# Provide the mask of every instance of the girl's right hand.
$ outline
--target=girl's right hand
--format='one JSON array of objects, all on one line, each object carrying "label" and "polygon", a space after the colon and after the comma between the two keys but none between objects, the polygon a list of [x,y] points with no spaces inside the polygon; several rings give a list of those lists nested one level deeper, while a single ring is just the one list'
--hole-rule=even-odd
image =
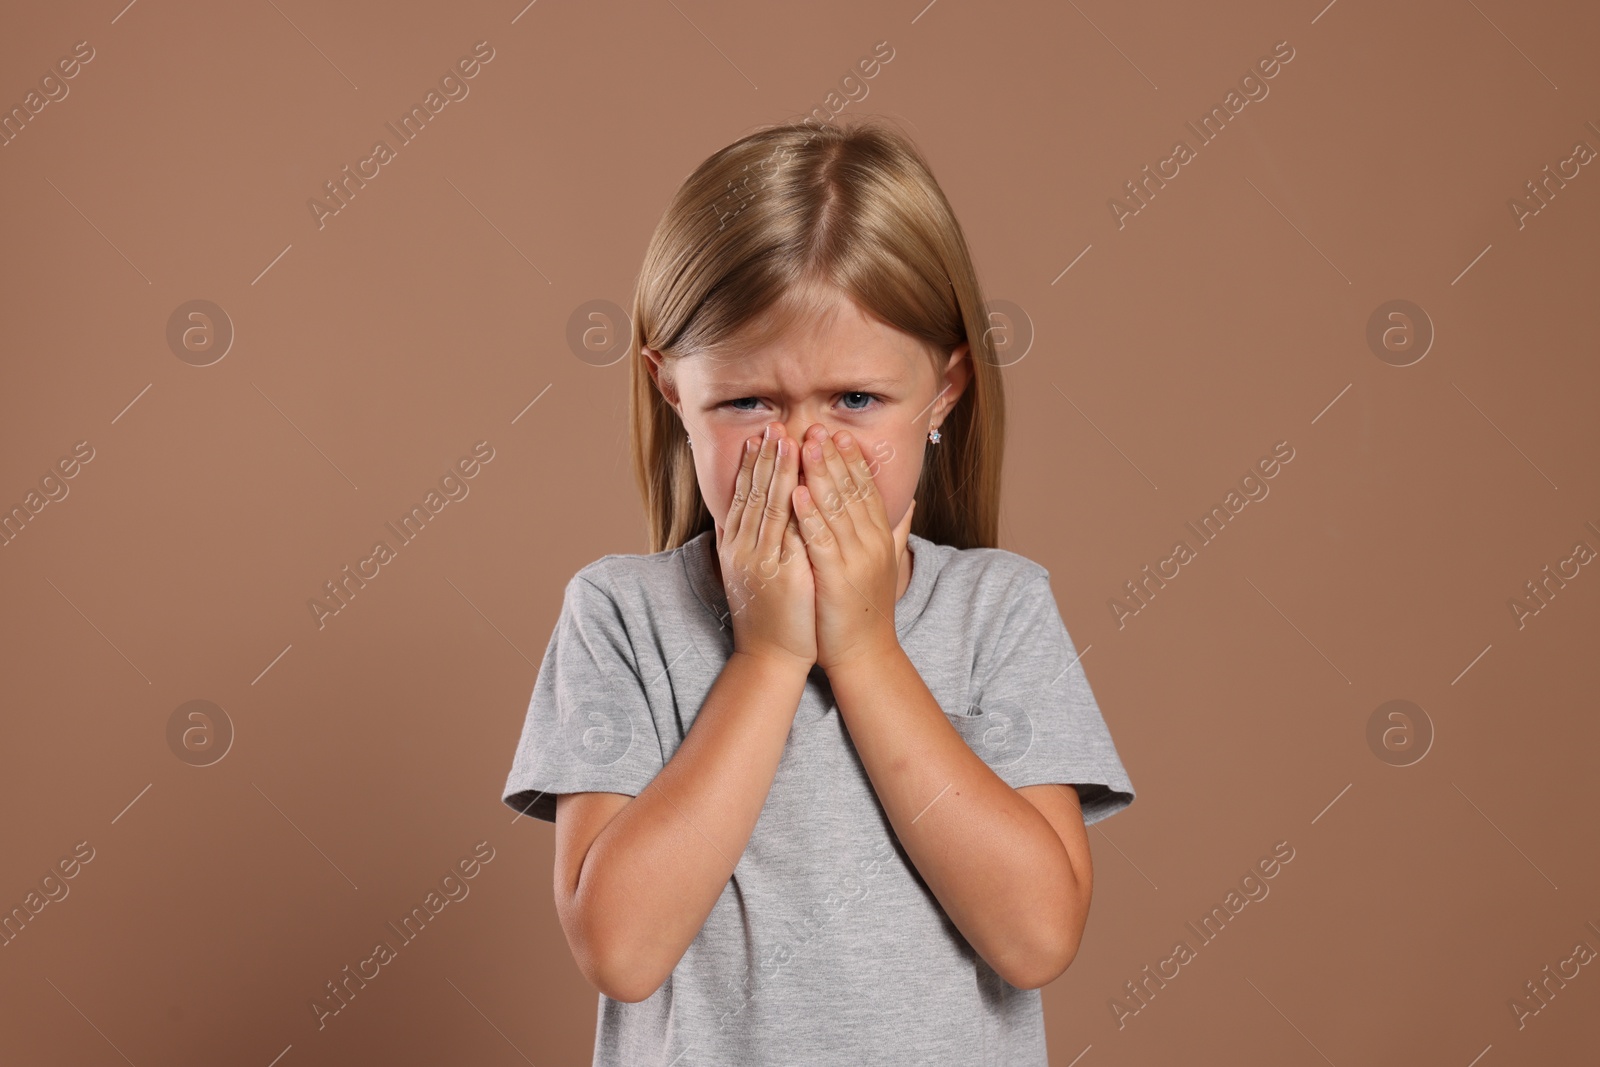
[{"label": "girl's right hand", "polygon": [[791,505],[799,474],[798,442],[788,438],[781,423],[769,423],[764,437],[747,439],[732,499],[717,545],[724,587],[732,615],[735,653],[791,660],[809,671],[817,659],[815,597],[812,566]]}]

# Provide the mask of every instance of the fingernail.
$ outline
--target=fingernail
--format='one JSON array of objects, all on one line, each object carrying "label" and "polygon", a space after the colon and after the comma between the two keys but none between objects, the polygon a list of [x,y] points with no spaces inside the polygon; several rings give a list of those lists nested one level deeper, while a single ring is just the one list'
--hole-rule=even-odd
[{"label": "fingernail", "polygon": [[841,431],[839,435],[839,442],[842,446],[847,447],[851,446],[854,443],[853,438],[848,431]]},{"label": "fingernail", "polygon": [[770,423],[764,427],[763,440],[764,442],[770,440],[772,432]]},{"label": "fingernail", "polygon": [[789,453],[790,444],[786,437],[779,440],[777,448],[779,457],[786,457]]}]

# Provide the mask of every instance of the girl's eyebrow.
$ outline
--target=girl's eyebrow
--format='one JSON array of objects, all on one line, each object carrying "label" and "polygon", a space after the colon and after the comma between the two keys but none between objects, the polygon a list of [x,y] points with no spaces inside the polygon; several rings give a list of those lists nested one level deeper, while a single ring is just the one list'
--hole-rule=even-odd
[{"label": "girl's eyebrow", "polygon": [[[873,377],[854,377],[839,383],[822,387],[822,391],[831,392],[857,391],[859,387],[880,388],[895,386],[901,383],[901,378],[875,376]],[[737,382],[715,383],[713,387],[717,392],[731,392],[745,390],[765,391],[767,384],[759,382],[735,381]]]}]

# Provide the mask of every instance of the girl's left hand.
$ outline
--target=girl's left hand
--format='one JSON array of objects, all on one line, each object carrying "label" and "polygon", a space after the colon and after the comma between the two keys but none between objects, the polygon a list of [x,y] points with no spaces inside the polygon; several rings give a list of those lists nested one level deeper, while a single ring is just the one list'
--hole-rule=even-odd
[{"label": "girl's left hand", "polygon": [[[813,570],[816,601],[817,664],[828,672],[859,657],[883,653],[899,645],[894,621],[901,559],[904,554],[915,505],[914,499],[898,526],[890,528],[886,510],[860,445],[847,431],[840,431],[838,443],[819,427],[807,432],[800,456],[807,483],[794,489],[794,510]],[[811,453],[820,447],[820,458]]]}]

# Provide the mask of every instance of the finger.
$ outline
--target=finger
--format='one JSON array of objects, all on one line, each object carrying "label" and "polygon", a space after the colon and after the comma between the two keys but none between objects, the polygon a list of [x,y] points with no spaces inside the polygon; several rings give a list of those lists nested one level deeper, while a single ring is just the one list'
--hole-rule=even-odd
[{"label": "finger", "polygon": [[825,501],[836,534],[847,543],[856,542],[871,529],[871,518],[862,499],[862,488],[857,485],[849,470],[845,459],[831,435],[826,435],[820,443],[823,457],[822,463],[839,496],[836,502]]},{"label": "finger", "polygon": [[795,489],[794,500],[797,523],[809,558],[815,563],[819,558],[832,563],[838,560],[839,544],[829,523],[810,492],[809,484]]},{"label": "finger", "polygon": [[801,533],[799,523],[794,513],[792,499],[795,492],[791,488],[791,510],[789,518],[785,525],[780,560],[781,564],[789,564],[797,560],[809,566],[804,539]]},{"label": "finger", "polygon": [[763,513],[767,505],[776,453],[776,443],[769,423],[763,434],[759,450],[755,457],[749,489],[746,499],[741,533],[747,546],[753,548],[759,535]]},{"label": "finger", "polygon": [[806,490],[810,491],[811,510],[825,520],[829,526],[845,526],[845,502],[832,473],[827,467],[827,457],[822,448],[822,441],[827,434],[807,434],[802,462],[805,466]]},{"label": "finger", "polygon": [[798,481],[798,466],[795,442],[781,431],[776,437],[775,460],[758,542],[758,556],[764,577],[772,577],[775,573],[785,529],[791,518],[790,496]]},{"label": "finger", "polygon": [[724,521],[724,540],[731,540],[737,537],[745,509],[745,502],[748,496],[751,483],[755,450],[752,445],[754,438],[746,438],[729,510]]},{"label": "finger", "polygon": [[868,462],[858,439],[846,431],[841,431],[838,446],[842,457],[857,488],[862,506],[873,524],[880,528],[887,528],[889,524],[885,505]]},{"label": "finger", "polygon": [[800,463],[806,479],[794,496],[795,511],[803,539],[809,544],[815,523],[825,520],[821,512],[822,500],[829,492],[825,469],[821,469],[817,455],[819,444],[815,434],[808,432],[802,440],[800,451]]}]

